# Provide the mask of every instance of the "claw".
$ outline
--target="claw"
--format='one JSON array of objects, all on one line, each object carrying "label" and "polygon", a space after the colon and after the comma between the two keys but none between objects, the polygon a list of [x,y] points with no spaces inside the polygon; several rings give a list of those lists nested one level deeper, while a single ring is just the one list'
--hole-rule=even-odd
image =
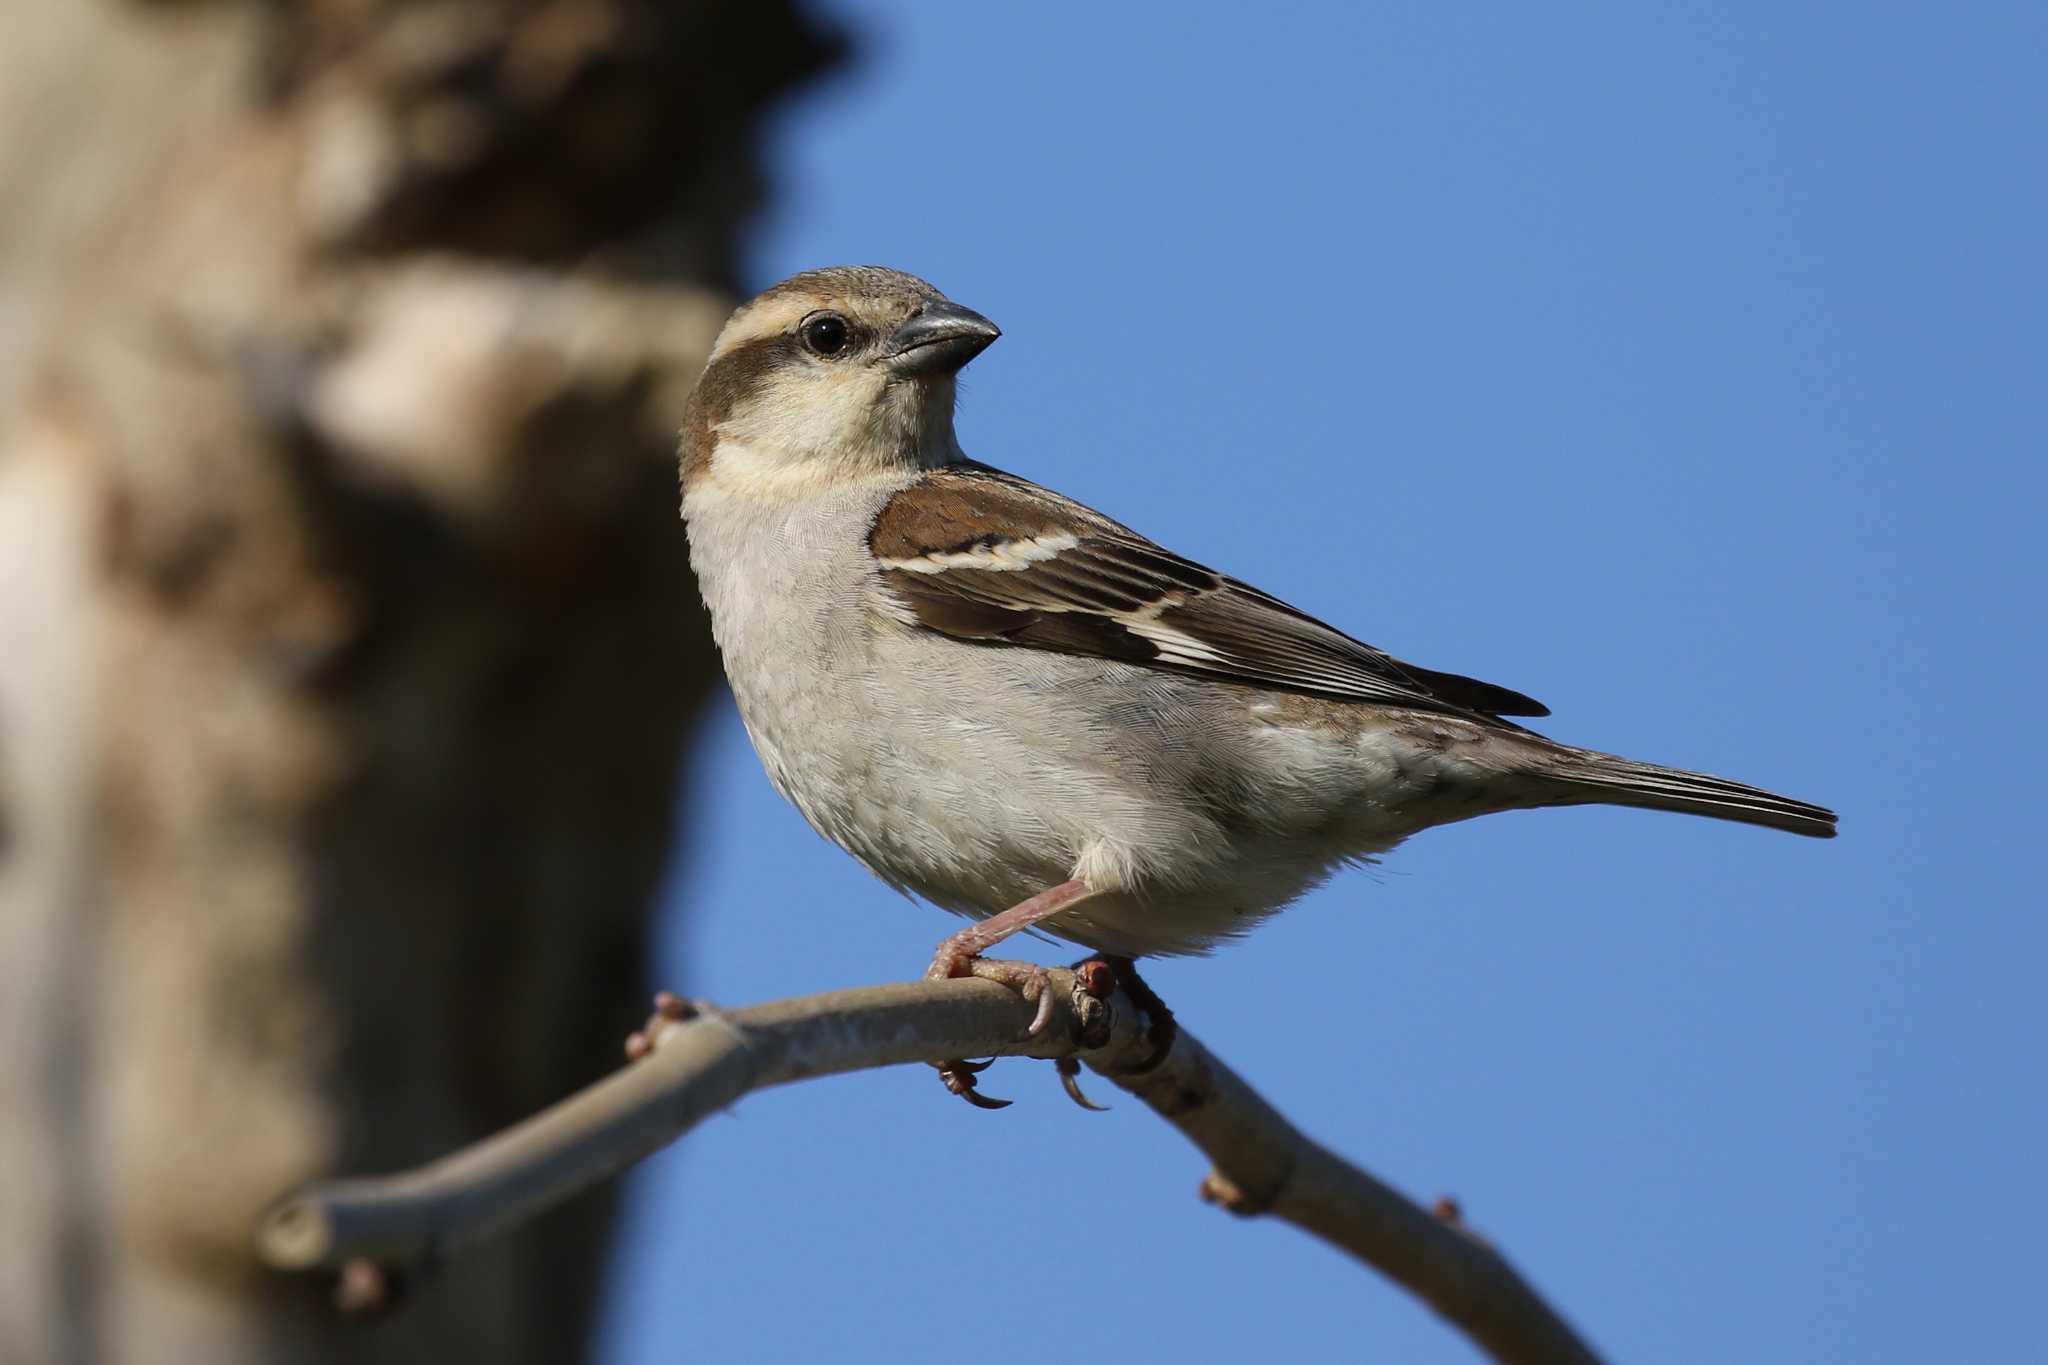
[{"label": "claw", "polygon": [[983,1095],[976,1088],[976,1075],[992,1065],[993,1059],[977,1063],[957,1060],[935,1064],[942,1082],[949,1092],[964,1099],[977,1108],[998,1109],[1009,1107],[1012,1101]]},{"label": "claw", "polygon": [[1074,1103],[1086,1110],[1097,1112],[1107,1112],[1110,1107],[1097,1104],[1088,1099],[1078,1084],[1079,1062],[1071,1057],[1061,1057],[1054,1060],[1064,1091]]},{"label": "claw", "polygon": [[1041,968],[1024,990],[1025,998],[1030,1001],[1035,997],[1036,1009],[1033,1019],[1027,1030],[1027,1037],[1034,1037],[1043,1033],[1050,1023],[1053,1015],[1054,999],[1049,979]]},{"label": "claw", "polygon": [[983,1110],[998,1110],[1009,1107],[1014,1101],[986,1096],[971,1088],[967,1088],[957,1092],[960,1096],[972,1105]]}]

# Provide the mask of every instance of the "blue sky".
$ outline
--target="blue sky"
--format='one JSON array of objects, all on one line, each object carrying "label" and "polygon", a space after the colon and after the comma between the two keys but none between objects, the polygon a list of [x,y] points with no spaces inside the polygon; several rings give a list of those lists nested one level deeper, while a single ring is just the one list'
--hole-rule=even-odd
[{"label": "blue sky", "polygon": [[[1843,811],[1835,844],[1641,811],[1509,814],[1424,834],[1375,871],[1346,874],[1226,954],[1149,974],[1187,1023],[1310,1132],[1424,1200],[1446,1191],[1614,1359],[1655,1361],[2021,1359],[2038,1349],[2039,1228],[2048,1220],[2042,744],[2048,343],[2048,8],[1863,4],[1722,5],[1174,7],[833,5],[866,46],[856,71],[790,110],[772,143],[780,190],[753,265],[757,284],[810,265],[876,261],[921,273],[1007,330],[966,376],[960,431],[972,455],[1048,483],[1409,659],[1518,687],[1551,704],[1553,736],[1763,784]],[[1471,1361],[1464,1342],[1386,1283],[1284,1226],[1236,1223],[1195,1201],[1202,1161],[1133,1101],[1093,1116],[1066,1104],[1048,1067],[1006,1062],[984,1083],[1020,1103],[994,1116],[950,1100],[921,1069],[841,1079],[751,1098],[639,1172],[605,1348],[614,1365],[693,1359],[891,1361],[1040,1360],[1077,1349],[1131,1362],[1261,1357]],[[664,954],[669,985],[732,1004],[914,975],[953,920],[891,894],[779,802],[724,700],[707,721]]]}]

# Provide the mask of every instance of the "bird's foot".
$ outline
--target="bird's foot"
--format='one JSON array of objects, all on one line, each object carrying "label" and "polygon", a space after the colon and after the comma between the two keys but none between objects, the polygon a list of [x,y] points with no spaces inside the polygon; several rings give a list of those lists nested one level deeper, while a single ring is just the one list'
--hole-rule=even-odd
[{"label": "bird's foot", "polygon": [[[1049,973],[1036,964],[987,960],[980,955],[1014,934],[1029,929],[1099,893],[1077,878],[1046,889],[945,939],[937,946],[926,979],[942,981],[971,975],[1013,987],[1036,1008],[1025,1036],[1034,1038],[1048,1027],[1054,1010]],[[973,1098],[972,1071],[955,1061],[939,1064],[949,1091],[970,1098],[981,1107],[995,1107],[985,1102],[987,1097]]]},{"label": "bird's foot", "polygon": [[1053,1005],[1049,993],[1050,980],[1044,968],[1034,964],[985,960],[981,954],[1011,936],[1039,924],[1098,894],[1080,879],[1059,884],[945,938],[938,946],[925,976],[931,980],[944,980],[973,975],[1011,986],[1038,1007],[1026,1036],[1037,1036],[1049,1024]]},{"label": "bird's foot", "polygon": [[1051,978],[1046,968],[1035,963],[948,954],[943,944],[927,971],[927,980],[941,980],[970,977],[991,981],[1015,990],[1025,1002],[1035,1006],[1033,1017],[1025,1031],[1025,1037],[1035,1037],[1043,1033],[1051,1020],[1054,1004]]},{"label": "bird's foot", "polygon": [[[1050,1022],[1054,1002],[1049,975],[1044,967],[1026,962],[985,959],[962,950],[951,937],[939,946],[925,976],[932,981],[971,977],[990,980],[1017,990],[1024,1000],[1037,1006],[1025,1036],[1037,1036]],[[971,1063],[959,1058],[936,1064],[946,1089],[979,1108],[996,1109],[1009,1106],[1010,1101],[983,1095],[976,1088],[976,1078],[991,1062]]]}]

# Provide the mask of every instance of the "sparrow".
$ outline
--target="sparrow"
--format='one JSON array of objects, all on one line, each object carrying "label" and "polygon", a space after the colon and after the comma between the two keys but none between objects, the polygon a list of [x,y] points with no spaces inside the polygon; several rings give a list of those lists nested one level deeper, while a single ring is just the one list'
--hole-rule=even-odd
[{"label": "sparrow", "polygon": [[[1420,830],[1499,811],[1585,804],[1644,806],[1831,838],[1834,812],[1751,786],[1556,743],[1511,720],[1549,715],[1547,707],[1511,689],[1401,661],[1252,586],[1182,556],[1079,502],[965,456],[954,426],[957,373],[1001,335],[997,326],[917,277],[881,267],[839,267],[798,273],[739,307],[721,331],[686,408],[680,447],[681,500],[692,560],[739,713],[772,783],[816,829],[892,886],[977,921],[939,944],[927,975],[965,975],[978,956],[1019,930],[1045,931],[1116,959],[1203,953],[1257,925],[1347,864],[1374,861]],[[1020,965],[1017,983],[1048,1012],[1042,969]]]}]

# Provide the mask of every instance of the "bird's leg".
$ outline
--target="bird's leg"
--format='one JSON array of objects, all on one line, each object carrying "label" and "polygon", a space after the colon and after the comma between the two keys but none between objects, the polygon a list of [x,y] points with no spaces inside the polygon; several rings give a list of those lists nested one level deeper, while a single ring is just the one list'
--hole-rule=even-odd
[{"label": "bird's leg", "polygon": [[[998,981],[1017,989],[1026,1001],[1037,1006],[1026,1036],[1039,1034],[1049,1023],[1053,1004],[1048,973],[1041,965],[1017,962],[995,962],[980,958],[983,951],[1095,894],[1086,883],[1076,878],[1046,890],[940,941],[926,974],[928,980],[944,980],[970,975]],[[1000,1108],[1010,1103],[981,1095],[975,1089],[975,1074],[986,1066],[956,1059],[936,1064],[947,1090],[982,1108]]]},{"label": "bird's leg", "polygon": [[1019,990],[1025,999],[1039,1007],[1026,1034],[1036,1036],[1050,1020],[1052,1001],[1046,992],[1050,981],[1043,967],[1022,963],[975,962],[987,949],[1095,894],[1086,883],[1076,878],[1041,892],[985,920],[976,923],[940,941],[925,975],[930,980],[944,980],[970,975],[998,980]]}]

